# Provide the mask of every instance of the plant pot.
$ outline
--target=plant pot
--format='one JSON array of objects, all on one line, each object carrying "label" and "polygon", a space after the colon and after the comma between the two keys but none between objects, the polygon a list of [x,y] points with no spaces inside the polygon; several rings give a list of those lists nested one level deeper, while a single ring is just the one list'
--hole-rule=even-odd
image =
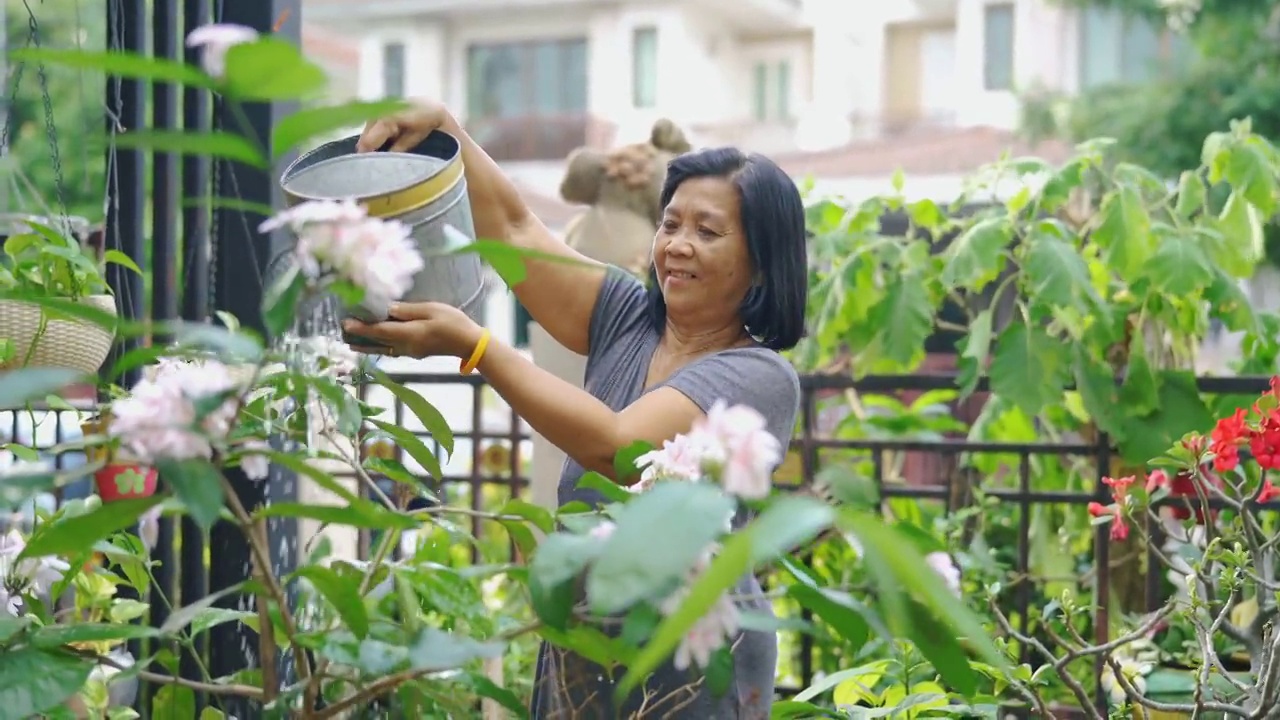
[{"label": "plant pot", "polygon": [[[49,318],[41,306],[22,301],[5,299],[0,301],[0,337],[13,341],[15,354],[9,361],[0,363],[0,371],[29,367],[50,367],[65,368],[86,374],[96,373],[106,360],[114,338],[114,331],[83,319],[67,317]],[[115,315],[117,311],[114,297],[110,295],[93,295],[77,301],[97,310]]]},{"label": "plant pot", "polygon": [[148,497],[156,492],[158,473],[155,468],[135,463],[122,463],[109,464],[93,473],[98,494],[103,502],[112,502],[120,500]]}]

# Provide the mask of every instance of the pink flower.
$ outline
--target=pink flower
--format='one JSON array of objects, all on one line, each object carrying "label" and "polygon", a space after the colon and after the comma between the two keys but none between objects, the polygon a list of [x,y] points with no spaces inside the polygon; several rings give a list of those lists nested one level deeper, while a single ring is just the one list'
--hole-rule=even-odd
[{"label": "pink flower", "polygon": [[267,479],[269,475],[270,462],[267,456],[263,453],[271,449],[268,443],[261,440],[251,440],[241,445],[240,449],[243,454],[240,459],[240,467],[248,479],[258,481]]},{"label": "pink flower", "polygon": [[587,535],[602,542],[607,541],[612,535],[616,528],[615,523],[605,520],[591,528]]},{"label": "pink flower", "polygon": [[[109,434],[121,439],[134,458],[146,464],[162,458],[171,459],[210,458],[213,451],[213,443],[225,439],[235,418],[237,383],[226,366],[217,361],[191,362],[163,359],[150,376],[141,380],[127,397],[112,402]],[[228,398],[198,419],[197,401],[227,393]]]},{"label": "pink flower", "polygon": [[198,47],[203,48],[202,59],[203,68],[208,75],[220,79],[225,75],[226,56],[231,47],[243,43],[252,42],[260,36],[253,28],[235,24],[207,24],[195,29],[187,36],[186,45],[193,48]]},{"label": "pink flower", "polygon": [[754,409],[744,405],[728,406],[724,401],[717,401],[701,422],[695,425],[694,433],[705,433],[715,439],[724,450],[723,461],[718,468],[722,484],[727,492],[748,499],[759,499],[767,496],[771,488],[771,474],[781,459],[781,444],[768,430],[764,417]]},{"label": "pink flower", "polygon": [[161,507],[157,505],[149,509],[139,517],[138,536],[148,550],[153,550],[158,540],[159,528],[159,520],[162,514]]},{"label": "pink flower", "polygon": [[961,588],[961,575],[959,570],[955,565],[950,555],[944,552],[939,551],[930,553],[925,557],[926,562],[938,575],[942,577],[947,587],[959,595]]},{"label": "pink flower", "polygon": [[[673,659],[676,669],[685,670],[692,664],[704,669],[709,665],[711,654],[733,639],[740,629],[740,617],[738,609],[727,594],[722,594],[704,616],[698,619],[681,640]],[[706,571],[711,561],[713,547],[707,550],[690,571],[687,584],[668,596],[659,607],[663,615],[670,615],[677,611],[688,595],[688,587]]]},{"label": "pink flower", "polygon": [[368,217],[364,209],[351,201],[310,201],[286,210],[261,224],[259,230],[263,233],[286,227],[298,237],[295,249],[296,262],[304,274],[314,279],[331,273],[363,289],[371,301],[384,303],[399,299],[412,287],[414,275],[425,266],[408,226],[401,222]]}]

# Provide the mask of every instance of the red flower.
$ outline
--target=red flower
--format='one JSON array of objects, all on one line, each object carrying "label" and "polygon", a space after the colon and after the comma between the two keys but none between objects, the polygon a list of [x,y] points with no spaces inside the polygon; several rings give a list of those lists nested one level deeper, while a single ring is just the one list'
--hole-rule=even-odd
[{"label": "red flower", "polygon": [[1210,452],[1214,454],[1214,468],[1220,472],[1230,471],[1239,465],[1239,448],[1247,439],[1248,429],[1246,423],[1246,412],[1244,408],[1238,408],[1232,416],[1220,419],[1211,434]]},{"label": "red flower", "polygon": [[1260,467],[1267,470],[1280,468],[1280,412],[1273,410],[1264,415],[1256,431],[1252,432],[1249,442],[1251,451]]},{"label": "red flower", "polygon": [[1153,492],[1158,488],[1163,487],[1168,487],[1170,483],[1167,473],[1163,470],[1157,469],[1148,474],[1145,486],[1145,490],[1149,494]]},{"label": "red flower", "polygon": [[1102,477],[1102,482],[1111,488],[1113,500],[1119,505],[1123,505],[1128,497],[1129,489],[1136,481],[1136,477],[1131,475],[1119,478]]},{"label": "red flower", "polygon": [[1280,488],[1278,488],[1268,479],[1264,479],[1259,493],[1256,502],[1260,504],[1267,503],[1279,497],[1280,497]]},{"label": "red flower", "polygon": [[1111,517],[1110,537],[1114,542],[1126,539],[1128,535],[1128,528],[1119,504],[1106,505],[1096,502],[1090,502],[1087,507],[1088,512],[1095,517]]}]

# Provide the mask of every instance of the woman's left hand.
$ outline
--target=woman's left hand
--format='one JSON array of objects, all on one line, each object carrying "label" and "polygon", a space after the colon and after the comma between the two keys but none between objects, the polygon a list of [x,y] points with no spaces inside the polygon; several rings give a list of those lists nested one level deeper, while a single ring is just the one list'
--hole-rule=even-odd
[{"label": "woman's left hand", "polygon": [[353,350],[363,353],[418,358],[441,355],[450,355],[462,358],[470,356],[479,341],[482,331],[481,327],[459,309],[442,303],[424,302],[420,303],[392,303],[389,312],[390,320],[371,324],[352,319],[344,320],[343,329],[349,334],[370,341],[371,345],[353,346]]}]

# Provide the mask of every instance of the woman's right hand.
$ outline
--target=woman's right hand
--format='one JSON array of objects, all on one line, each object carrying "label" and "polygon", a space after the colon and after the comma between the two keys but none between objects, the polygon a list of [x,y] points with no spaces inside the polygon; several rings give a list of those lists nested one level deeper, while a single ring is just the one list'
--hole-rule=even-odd
[{"label": "woman's right hand", "polygon": [[357,143],[357,152],[370,152],[380,150],[389,143],[388,151],[403,152],[410,150],[419,144],[433,131],[441,128],[452,120],[448,111],[441,104],[428,102],[419,102],[412,108],[396,115],[374,121],[367,124]]}]

